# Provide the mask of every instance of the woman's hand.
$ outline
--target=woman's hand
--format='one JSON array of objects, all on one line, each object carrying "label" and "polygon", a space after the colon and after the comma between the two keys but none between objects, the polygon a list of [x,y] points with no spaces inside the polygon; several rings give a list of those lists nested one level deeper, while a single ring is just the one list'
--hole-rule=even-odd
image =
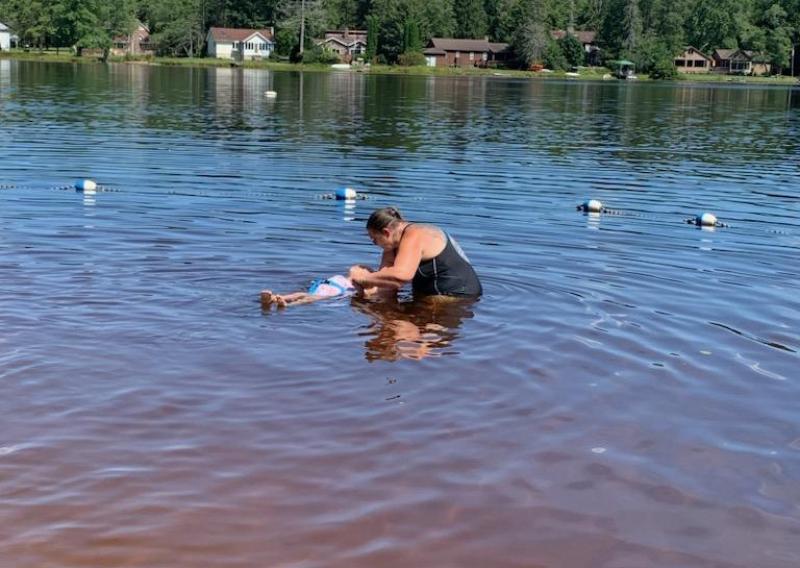
[{"label": "woman's hand", "polygon": [[364,282],[369,276],[371,272],[367,269],[362,266],[356,265],[350,268],[349,273],[349,277],[353,282],[359,286],[363,287]]}]

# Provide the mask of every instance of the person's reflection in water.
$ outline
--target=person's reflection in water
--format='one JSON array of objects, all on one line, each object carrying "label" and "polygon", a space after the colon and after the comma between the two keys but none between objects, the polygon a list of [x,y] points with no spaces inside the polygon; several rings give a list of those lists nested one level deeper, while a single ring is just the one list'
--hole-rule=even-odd
[{"label": "person's reflection in water", "polygon": [[393,361],[404,359],[418,360],[429,357],[455,353],[452,349],[453,344],[459,335],[459,329],[464,319],[472,318],[474,314],[472,310],[476,300],[432,297],[423,298],[412,301],[399,301],[395,300],[375,301],[354,296],[351,303],[354,308],[372,318],[373,322],[366,333],[369,337],[365,343],[365,356],[368,361],[382,360]]}]

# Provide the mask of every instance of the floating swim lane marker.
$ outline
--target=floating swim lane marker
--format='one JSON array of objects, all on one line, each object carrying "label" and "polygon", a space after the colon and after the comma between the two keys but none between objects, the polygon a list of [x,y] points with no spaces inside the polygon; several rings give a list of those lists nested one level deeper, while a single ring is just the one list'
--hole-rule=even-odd
[{"label": "floating swim lane marker", "polygon": [[714,214],[706,212],[686,220],[687,223],[695,225],[702,228],[722,228],[729,227],[728,224],[720,222]]},{"label": "floating swim lane marker", "polygon": [[594,213],[601,213],[603,210],[603,204],[599,200],[591,199],[577,206],[577,209],[580,211]]},{"label": "floating swim lane marker", "polygon": [[267,90],[269,91],[265,91],[264,94],[266,98],[276,98],[277,96],[277,92],[272,90]]},{"label": "floating swim lane marker", "polygon": [[717,219],[715,215],[711,213],[703,213],[695,217],[695,223],[699,226],[717,226]]},{"label": "floating swim lane marker", "polygon": [[350,202],[357,200],[364,200],[368,199],[367,195],[363,193],[359,193],[356,189],[349,187],[339,187],[333,193],[323,194],[319,198],[325,199],[338,200]]},{"label": "floating swim lane marker", "polygon": [[341,187],[337,188],[334,195],[337,200],[354,200],[358,198],[358,194],[356,190],[350,187]]},{"label": "floating swim lane marker", "polygon": [[75,189],[80,192],[95,192],[97,189],[97,185],[95,181],[88,179],[82,179],[76,181],[74,185]]}]

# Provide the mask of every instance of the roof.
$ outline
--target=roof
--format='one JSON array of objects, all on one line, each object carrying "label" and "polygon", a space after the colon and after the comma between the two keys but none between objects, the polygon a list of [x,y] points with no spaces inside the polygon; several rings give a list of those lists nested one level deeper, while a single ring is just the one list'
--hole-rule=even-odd
[{"label": "roof", "polygon": [[575,30],[571,31],[565,30],[551,30],[551,38],[558,40],[570,35],[574,36],[581,44],[590,44],[594,43],[597,35],[597,31],[587,30]]},{"label": "roof", "polygon": [[684,54],[690,51],[693,51],[704,58],[708,60],[711,60],[712,58],[703,52],[698,49],[693,47],[694,46],[687,46],[684,51]]},{"label": "roof", "polygon": [[346,41],[338,37],[327,37],[327,38],[315,40],[316,45],[322,45],[327,43],[334,42],[339,44],[345,47],[352,47],[358,44],[366,45],[365,41],[359,38],[348,38],[353,41]]},{"label": "roof", "polygon": [[10,31],[10,30],[6,25],[1,22],[0,23],[0,31]]},{"label": "roof", "polygon": [[444,38],[431,38],[428,48],[432,48],[445,51],[486,52],[491,51],[489,42],[485,39],[466,39]]},{"label": "roof", "polygon": [[264,29],[245,29],[233,28],[211,27],[208,32],[216,43],[223,43],[243,41],[250,39],[253,35],[259,34],[269,41],[273,41],[273,30],[268,28]]},{"label": "roof", "polygon": [[713,54],[720,59],[729,59],[735,52],[740,51],[737,49],[715,49]]},{"label": "roof", "polygon": [[328,29],[323,33],[330,34],[338,34],[343,36],[346,35],[368,35],[368,30],[348,29]]},{"label": "roof", "polygon": [[490,41],[489,45],[490,51],[494,53],[501,53],[507,51],[510,47],[508,43],[491,43]]}]

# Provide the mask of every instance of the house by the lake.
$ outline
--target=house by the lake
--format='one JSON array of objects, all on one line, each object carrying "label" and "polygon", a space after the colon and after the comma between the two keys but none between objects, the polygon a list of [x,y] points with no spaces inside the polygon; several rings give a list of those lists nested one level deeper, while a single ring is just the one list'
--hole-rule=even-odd
[{"label": "house by the lake", "polygon": [[763,54],[747,50],[737,49],[716,49],[713,54],[715,72],[724,73],[746,75],[765,75],[771,73],[771,66],[767,57]]},{"label": "house by the lake", "polygon": [[444,66],[467,67],[488,67],[507,60],[510,54],[509,45],[505,43],[497,43],[489,42],[487,38],[479,39],[432,38],[423,52],[428,67]]},{"label": "house by the lake", "polygon": [[150,33],[148,27],[138,21],[136,29],[130,34],[113,37],[113,46],[111,49],[111,55],[119,56],[130,55],[154,55],[154,49],[150,42]]},{"label": "house by the lake", "polygon": [[714,65],[714,59],[694,47],[688,46],[681,54],[674,58],[674,64],[677,72],[686,74],[697,73],[707,73],[711,71]]},{"label": "house by the lake", "polygon": [[323,38],[315,40],[315,44],[323,48],[337,53],[342,62],[349,63],[355,59],[362,56],[366,51],[367,43],[367,30],[350,30],[346,28],[342,30],[330,30],[326,31]]},{"label": "house by the lake", "polygon": [[9,28],[4,24],[0,21],[0,51],[6,50],[10,50],[11,40],[11,32]]},{"label": "house by the lake", "polygon": [[250,29],[211,27],[207,35],[208,56],[223,59],[229,59],[237,61],[268,58],[274,49],[274,28]]},{"label": "house by the lake", "polygon": [[577,39],[584,49],[586,60],[586,64],[592,66],[596,66],[600,65],[601,56],[601,51],[596,42],[597,32],[590,30],[577,30],[569,29],[567,30],[552,30],[550,33],[552,39],[558,40],[562,39],[568,35],[571,35]]}]

